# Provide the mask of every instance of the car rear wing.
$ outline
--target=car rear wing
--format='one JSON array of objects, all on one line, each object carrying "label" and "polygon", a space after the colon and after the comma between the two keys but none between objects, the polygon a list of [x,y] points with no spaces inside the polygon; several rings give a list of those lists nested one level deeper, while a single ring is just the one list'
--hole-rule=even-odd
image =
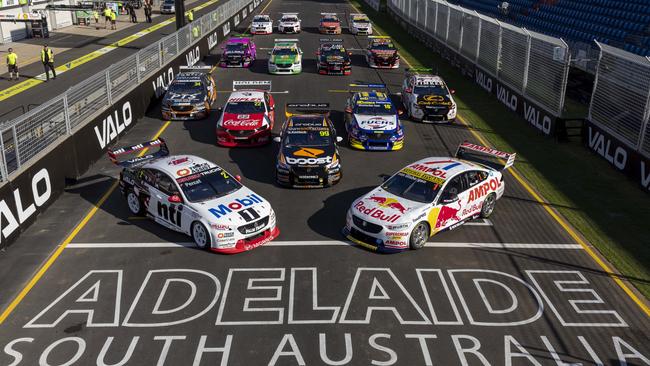
[{"label": "car rear wing", "polygon": [[487,147],[466,142],[463,142],[458,148],[455,157],[465,160],[479,163],[490,167],[497,170],[505,170],[513,165],[516,157],[516,153],[508,153]]},{"label": "car rear wing", "polygon": [[438,75],[437,68],[435,72],[432,68],[418,67],[412,67],[410,68],[406,68],[405,70],[405,74],[408,78],[408,76],[417,75]]},{"label": "car rear wing", "polygon": [[350,13],[349,15],[352,20],[355,17],[361,17],[368,18],[367,14],[363,13]]},{"label": "car rear wing", "polygon": [[212,70],[211,66],[204,65],[201,65],[197,66],[180,66],[179,68],[179,72],[185,72],[183,71],[190,72],[192,71],[197,72],[210,73],[211,69]]},{"label": "car rear wing", "polygon": [[[119,149],[109,149],[107,153],[110,161],[116,165],[124,167],[129,167],[142,164],[150,160],[167,156],[169,155],[169,150],[165,142],[162,138],[158,138],[158,139],[130,146],[118,148]],[[144,152],[153,147],[158,147],[157,151],[140,156],[134,155],[141,151]],[[117,157],[125,156],[129,156],[133,156],[124,160],[121,160]]]},{"label": "car rear wing", "polygon": [[283,13],[279,13],[283,16],[287,15],[290,16],[297,16],[300,14],[297,12],[281,12]]},{"label": "car rear wing", "polygon": [[299,43],[299,39],[274,39],[274,44],[281,43],[292,43],[297,44]]},{"label": "car rear wing", "polygon": [[232,91],[251,90],[261,90],[270,92],[272,88],[272,82],[269,80],[265,81],[232,81]]},{"label": "car rear wing", "polygon": [[343,39],[337,38],[332,39],[326,38],[322,38],[318,40],[320,41],[318,42],[323,43],[342,43],[343,41]]},{"label": "car rear wing", "polygon": [[287,103],[285,106],[285,113],[286,119],[294,115],[304,115],[313,114],[329,116],[330,110],[330,103]]},{"label": "car rear wing", "polygon": [[348,85],[348,92],[352,93],[368,91],[368,90],[372,91],[385,90],[387,89],[386,85],[382,83],[352,83]]}]

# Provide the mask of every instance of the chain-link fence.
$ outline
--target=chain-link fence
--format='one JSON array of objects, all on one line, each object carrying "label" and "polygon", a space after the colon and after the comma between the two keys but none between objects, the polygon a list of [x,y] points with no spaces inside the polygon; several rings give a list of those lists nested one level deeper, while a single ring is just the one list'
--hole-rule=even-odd
[{"label": "chain-link fence", "polygon": [[[0,181],[7,181],[11,176],[31,159],[61,138],[70,134],[100,113],[108,109],[113,102],[125,95],[147,78],[160,69],[164,64],[189,48],[195,42],[224,22],[249,4],[252,0],[231,0],[216,9],[161,40],[114,64],[105,70],[77,83],[63,94],[43,104],[37,108],[13,120],[0,123]],[[255,7],[262,1],[254,0]]]},{"label": "chain-link fence", "polygon": [[611,134],[630,147],[638,151],[645,156],[650,158],[650,131],[648,127],[650,116],[650,58],[641,56],[603,44],[597,43],[600,48],[600,55],[596,73],[596,78],[589,113],[589,120]]},{"label": "chain-link fence", "polygon": [[523,29],[497,20],[468,9],[439,0],[416,1],[388,0],[388,7],[411,25],[430,35],[466,59],[546,110],[551,114],[558,117],[562,115],[570,62],[569,47],[563,40]]}]

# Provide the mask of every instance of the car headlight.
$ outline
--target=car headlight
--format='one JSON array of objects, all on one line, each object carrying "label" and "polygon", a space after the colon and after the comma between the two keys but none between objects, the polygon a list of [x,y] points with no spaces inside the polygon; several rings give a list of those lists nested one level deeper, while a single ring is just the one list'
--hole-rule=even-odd
[{"label": "car headlight", "polygon": [[358,137],[361,142],[366,141],[368,140],[368,136],[364,134],[360,134]]},{"label": "car headlight", "polygon": [[411,225],[407,223],[404,223],[402,224],[388,225],[386,226],[388,230],[393,231],[397,231],[406,229]]},{"label": "car headlight", "polygon": [[327,165],[327,170],[334,170],[339,168],[340,167],[340,163],[339,159],[335,157],[335,158],[331,163]]},{"label": "car headlight", "polygon": [[298,60],[294,62],[294,65],[300,65],[301,64],[301,60]]},{"label": "car headlight", "polygon": [[279,158],[277,162],[277,168],[279,169],[288,170],[290,169],[290,165],[287,164],[285,158],[283,154],[280,154]]},{"label": "car headlight", "polygon": [[357,124],[356,125],[356,121],[355,124],[354,122],[351,130],[350,133],[353,137],[357,137],[360,131]]},{"label": "car headlight", "polygon": [[273,65],[274,67],[275,63],[273,61],[269,61],[268,63],[269,65]]}]

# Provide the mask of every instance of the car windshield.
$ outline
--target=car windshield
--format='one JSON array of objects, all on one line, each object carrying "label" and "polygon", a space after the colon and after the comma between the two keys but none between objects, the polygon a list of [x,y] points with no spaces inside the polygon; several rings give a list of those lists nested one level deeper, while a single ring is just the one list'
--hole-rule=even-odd
[{"label": "car windshield", "polygon": [[268,17],[260,16],[256,16],[253,21],[256,22],[269,22],[270,20],[270,18]]},{"label": "car windshield", "polygon": [[258,101],[236,102],[228,102],[225,108],[225,113],[238,114],[257,114],[265,112],[264,103],[260,100]]},{"label": "car windshield", "polygon": [[324,130],[308,130],[310,131],[300,130],[290,131],[286,134],[285,143],[285,147],[293,147],[297,146],[304,147],[318,147],[329,146],[331,143],[330,138],[330,134],[329,130],[322,129]]},{"label": "car windshield", "polygon": [[410,200],[425,203],[432,203],[442,186],[439,184],[420,179],[405,173],[399,172],[384,183],[381,187],[388,192],[400,197]]},{"label": "car windshield", "polygon": [[285,17],[281,19],[283,20],[281,21],[286,22],[291,22],[291,23],[299,21],[297,17]]},{"label": "car windshield", "polygon": [[322,55],[327,56],[325,57],[334,56],[339,56],[344,57],[346,56],[346,52],[343,49],[339,48],[330,48],[322,51]]},{"label": "car windshield", "polygon": [[202,92],[202,83],[199,81],[174,81],[168,86],[168,91],[175,94],[196,94]]},{"label": "car windshield", "polygon": [[395,50],[395,48],[393,44],[391,43],[376,43],[371,46],[373,50]]},{"label": "car windshield", "polygon": [[248,48],[246,44],[242,43],[230,43],[232,44],[227,44],[225,50],[228,51],[243,51]]},{"label": "car windshield", "polygon": [[175,1],[173,0],[169,1],[171,0],[165,0],[163,4],[168,6],[173,5],[171,6],[175,5]]},{"label": "car windshield", "polygon": [[180,178],[177,181],[181,189],[189,202],[200,202],[215,199],[229,194],[241,188],[241,184],[226,172],[220,168],[215,167],[206,171]]},{"label": "car windshield", "polygon": [[424,85],[422,86],[416,86],[414,89],[414,93],[418,95],[437,95],[444,96],[448,95],[448,92],[446,88],[442,85]]},{"label": "car windshield", "polygon": [[333,17],[324,17],[323,19],[322,17],[322,22],[330,23],[331,22],[338,22],[338,19]]},{"label": "car windshield", "polygon": [[353,19],[353,22],[358,23],[369,23],[369,20],[367,19],[359,18],[357,19]]},{"label": "car windshield", "polygon": [[297,49],[293,48],[277,48],[273,50],[273,55],[297,55]]},{"label": "car windshield", "polygon": [[357,104],[354,110],[354,114],[377,115],[394,115],[397,113],[393,105],[388,103],[384,104]]}]

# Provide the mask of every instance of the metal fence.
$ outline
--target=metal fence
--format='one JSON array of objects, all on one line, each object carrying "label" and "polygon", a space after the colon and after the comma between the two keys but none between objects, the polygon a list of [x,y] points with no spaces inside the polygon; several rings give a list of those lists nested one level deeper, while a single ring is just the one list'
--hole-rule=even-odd
[{"label": "metal fence", "polygon": [[[209,33],[247,5],[252,0],[231,0],[216,9],[161,40],[112,65],[107,69],[84,80],[67,90],[64,94],[46,102],[16,119],[1,123],[0,128],[0,181],[6,181],[24,165],[49,146],[55,143],[61,138],[69,135],[96,115],[108,109],[116,101],[160,69],[166,63],[187,49],[205,34]],[[262,0],[254,0],[256,7]]]},{"label": "metal fence", "polygon": [[648,125],[650,121],[650,57],[641,56],[597,42],[600,49],[600,54],[596,74],[596,78],[589,111],[589,120],[614,136],[633,149],[650,159],[650,129]]},{"label": "metal fence", "polygon": [[495,19],[441,0],[388,0],[388,7],[411,25],[430,35],[472,63],[477,65],[502,82],[556,116],[562,115],[570,62],[570,55],[568,46],[562,39],[551,37],[501,22]]}]

